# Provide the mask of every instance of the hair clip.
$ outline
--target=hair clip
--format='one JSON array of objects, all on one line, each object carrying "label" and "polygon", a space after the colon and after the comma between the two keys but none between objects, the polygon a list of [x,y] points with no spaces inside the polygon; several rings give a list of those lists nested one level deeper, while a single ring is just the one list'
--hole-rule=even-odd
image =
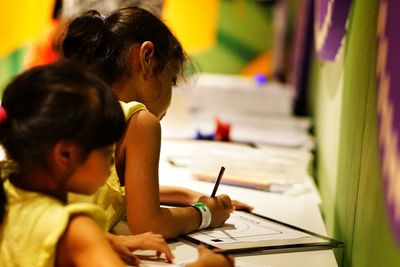
[{"label": "hair clip", "polygon": [[6,120],[7,122],[8,116],[6,109],[4,107],[0,106],[0,124],[5,122]]},{"label": "hair clip", "polygon": [[104,23],[106,21],[107,17],[107,16],[101,14],[100,17],[103,21]]}]

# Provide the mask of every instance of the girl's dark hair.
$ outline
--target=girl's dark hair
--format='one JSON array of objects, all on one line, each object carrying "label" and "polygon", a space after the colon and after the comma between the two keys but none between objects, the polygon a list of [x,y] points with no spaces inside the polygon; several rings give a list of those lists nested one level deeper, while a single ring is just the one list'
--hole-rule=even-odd
[{"label": "girl's dark hair", "polygon": [[145,10],[137,7],[128,7],[117,10],[107,17],[104,17],[94,10],[89,11],[78,17],[71,22],[64,34],[64,38],[62,46],[63,54],[64,58],[74,58],[82,62],[95,68],[101,76],[105,79],[107,83],[112,84],[120,78],[129,76],[130,72],[129,52],[133,44],[140,44],[146,41],[151,41],[155,46],[156,72],[161,72],[168,63],[174,60],[183,65],[186,59],[186,56],[180,43],[166,25],[157,17]]},{"label": "girl's dark hair", "polygon": [[[33,68],[17,76],[5,89],[1,105],[6,111],[8,119],[0,124],[0,141],[4,148],[9,159],[15,162],[19,169],[40,168],[45,170],[49,169],[48,160],[48,153],[55,144],[62,140],[76,142],[81,148],[81,161],[85,160],[88,155],[92,150],[110,145],[118,141],[122,136],[125,125],[124,115],[118,101],[106,83],[76,63],[68,62],[59,62],[52,64]],[[0,220],[3,216],[5,200],[2,186],[0,184]]]}]

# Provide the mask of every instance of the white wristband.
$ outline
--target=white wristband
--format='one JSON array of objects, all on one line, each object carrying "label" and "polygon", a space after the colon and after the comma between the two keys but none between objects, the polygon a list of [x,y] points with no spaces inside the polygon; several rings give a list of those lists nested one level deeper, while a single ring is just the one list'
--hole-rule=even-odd
[{"label": "white wristband", "polygon": [[203,203],[197,203],[193,204],[193,208],[194,207],[199,211],[200,211],[202,219],[201,222],[199,229],[203,229],[207,228],[210,224],[212,219],[212,215],[207,205]]}]

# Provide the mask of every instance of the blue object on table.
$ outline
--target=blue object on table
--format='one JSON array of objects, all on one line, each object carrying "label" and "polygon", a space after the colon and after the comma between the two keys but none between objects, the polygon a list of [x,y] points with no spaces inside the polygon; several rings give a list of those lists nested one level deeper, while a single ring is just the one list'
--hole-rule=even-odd
[{"label": "blue object on table", "polygon": [[254,81],[255,81],[257,85],[265,85],[268,81],[268,80],[265,74],[261,73],[259,73],[254,76]]},{"label": "blue object on table", "polygon": [[201,133],[198,129],[196,133],[195,139],[200,140],[214,140],[214,133],[209,134],[205,134]]}]

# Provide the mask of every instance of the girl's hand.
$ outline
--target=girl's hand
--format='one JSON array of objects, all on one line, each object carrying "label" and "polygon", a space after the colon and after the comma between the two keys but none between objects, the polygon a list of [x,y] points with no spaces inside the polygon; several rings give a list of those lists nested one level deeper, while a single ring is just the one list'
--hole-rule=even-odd
[{"label": "girl's hand", "polygon": [[138,257],[131,253],[134,251],[137,250],[155,250],[158,258],[161,254],[165,254],[167,261],[171,263],[174,257],[167,243],[163,237],[159,234],[155,234],[151,232],[141,234],[125,236],[121,235],[116,235],[108,234],[108,239],[111,244],[113,248],[126,263],[130,265],[138,265],[140,261]]},{"label": "girl's hand", "polygon": [[210,224],[209,227],[219,227],[223,225],[225,221],[229,218],[230,214],[233,210],[234,209],[230,198],[226,195],[219,195],[219,196],[211,198],[203,196],[197,201],[206,204],[210,210],[212,215],[212,219]]},{"label": "girl's hand", "polygon": [[236,200],[232,200],[232,204],[234,208],[234,210],[241,210],[245,211],[250,212],[255,208],[247,204]]},{"label": "girl's hand", "polygon": [[[181,187],[167,186],[160,186],[160,203],[166,205],[189,206],[198,202],[201,197],[206,196],[205,194],[186,188]],[[242,202],[235,200],[231,200],[235,210],[243,210],[249,212],[253,211],[253,207],[249,205]]]},{"label": "girl's hand", "polygon": [[[190,202],[188,203],[182,203],[188,205],[191,205],[197,203],[201,197],[206,196],[205,194],[195,191],[188,189],[184,189],[182,190],[187,190],[186,193],[188,197],[186,198],[190,200]],[[241,210],[245,211],[250,212],[255,208],[245,203],[241,202],[237,200],[233,200],[231,201],[234,208],[234,210]]]},{"label": "girl's hand", "polygon": [[215,266],[222,267],[234,267],[234,258],[231,256],[219,254],[217,254],[203,246],[198,246],[199,257],[198,260],[192,263],[185,265],[188,267],[211,267]]},{"label": "girl's hand", "polygon": [[[180,199],[185,199],[189,200],[189,203],[183,203],[181,204],[191,205],[202,201],[199,201],[200,198],[207,195],[202,193],[188,189],[184,188],[181,188],[182,191],[186,193],[186,198],[181,197],[183,198]],[[245,203],[241,202],[237,200],[233,200],[231,201],[234,208],[234,210],[241,210],[245,211],[250,212],[255,208]]]}]

